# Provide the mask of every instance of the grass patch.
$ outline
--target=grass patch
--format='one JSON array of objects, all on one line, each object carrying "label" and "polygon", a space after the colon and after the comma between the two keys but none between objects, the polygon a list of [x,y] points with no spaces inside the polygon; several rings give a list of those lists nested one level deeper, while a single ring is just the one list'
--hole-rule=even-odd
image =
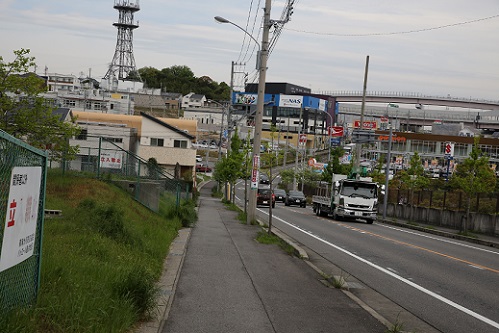
[{"label": "grass patch", "polygon": [[463,236],[468,237],[475,239],[478,239],[479,238],[478,235],[475,234],[469,231],[460,231],[456,234]]},{"label": "grass patch", "polygon": [[177,209],[175,197],[161,196],[159,214],[152,212],[133,199],[124,191],[113,185],[90,178],[76,177],[68,172],[64,175],[49,173],[47,181],[46,209],[59,209],[64,211],[61,218],[45,220],[43,237],[42,262],[38,302],[31,308],[12,311],[8,316],[0,315],[0,331],[12,333],[31,332],[48,332],[52,333],[67,332],[128,332],[141,321],[149,318],[155,308],[158,290],[155,283],[160,277],[169,247],[182,226],[191,225],[197,218],[193,202],[183,200]]},{"label": "grass patch", "polygon": [[277,245],[287,253],[290,255],[294,255],[295,251],[294,247],[293,247],[277,236],[273,234],[269,234],[269,233],[263,230],[260,230],[257,235],[256,239],[259,243],[264,244],[273,244]]}]

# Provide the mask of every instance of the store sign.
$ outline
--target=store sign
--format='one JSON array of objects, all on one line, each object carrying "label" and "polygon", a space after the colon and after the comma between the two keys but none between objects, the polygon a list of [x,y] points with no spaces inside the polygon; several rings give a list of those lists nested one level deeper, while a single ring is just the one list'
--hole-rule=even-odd
[{"label": "store sign", "polygon": [[[363,128],[366,129],[377,129],[377,122],[375,121],[364,121],[363,124]],[[362,127],[359,125],[361,124],[360,120],[355,120],[354,123],[354,128],[358,128]]]},{"label": "store sign", "polygon": [[454,143],[448,142],[446,142],[444,146],[444,155],[447,157],[453,157],[454,155]]},{"label": "store sign", "polygon": [[42,171],[42,167],[15,167],[12,171],[10,183],[9,195],[7,205],[7,212],[3,229],[3,240],[0,255],[0,272],[10,268],[20,263],[33,255],[35,245],[38,214],[40,203],[40,194]]},{"label": "store sign", "polygon": [[344,133],[344,130],[342,126],[332,126],[328,127],[328,136],[333,137],[343,137]]},{"label": "store sign", "polygon": [[301,108],[303,104],[303,96],[293,95],[285,95],[281,94],[279,98],[279,105],[280,107]]}]

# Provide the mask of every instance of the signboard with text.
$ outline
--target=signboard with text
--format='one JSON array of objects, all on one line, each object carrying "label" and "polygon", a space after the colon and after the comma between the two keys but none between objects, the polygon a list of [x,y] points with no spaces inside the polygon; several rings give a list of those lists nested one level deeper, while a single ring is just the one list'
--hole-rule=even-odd
[{"label": "signboard with text", "polygon": [[287,95],[281,94],[279,97],[279,105],[280,107],[301,108],[303,105],[303,96],[293,95]]},{"label": "signboard with text", "polygon": [[342,126],[332,126],[328,127],[328,136],[333,137],[343,137],[344,133],[344,130]]},{"label": "signboard with text", "polygon": [[20,263],[33,255],[35,244],[38,213],[40,202],[40,192],[42,173],[42,167],[14,167],[12,171],[10,182],[9,195],[7,205],[7,213],[5,219],[2,247],[0,254],[0,272],[10,268]]},{"label": "signboard with text", "polygon": [[123,156],[122,152],[118,151],[101,151],[100,162],[100,168],[121,169],[122,167],[122,156]]},{"label": "signboard with text", "polygon": [[445,142],[444,147],[444,156],[448,158],[453,157],[454,155],[454,143],[450,142]]},{"label": "signboard with text", "polygon": [[[366,129],[377,129],[377,122],[375,121],[364,121],[363,124],[363,128]],[[355,120],[354,123],[354,128],[361,128],[360,124],[361,124],[360,120]]]},{"label": "signboard with text", "polygon": [[251,181],[250,188],[252,189],[256,189],[258,188],[259,178],[259,166],[260,164],[259,155],[254,155],[253,158],[253,165],[251,173]]}]

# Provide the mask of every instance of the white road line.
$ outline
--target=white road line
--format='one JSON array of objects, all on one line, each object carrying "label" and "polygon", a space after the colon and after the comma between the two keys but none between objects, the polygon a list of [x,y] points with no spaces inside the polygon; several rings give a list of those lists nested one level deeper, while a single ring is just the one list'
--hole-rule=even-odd
[{"label": "white road line", "polygon": [[499,255],[499,252],[494,251],[474,246],[471,245],[458,242],[429,235],[425,234],[423,234],[413,231],[405,229],[402,229],[381,223],[376,223],[376,225],[387,228],[414,235],[440,241],[443,242],[468,248],[478,250],[485,252],[494,254]]},{"label": "white road line", "polygon": [[494,321],[450,300],[415,283],[392,272],[365,259],[332,243],[308,232],[303,229],[284,220],[275,216],[274,217],[283,223],[305,234],[350,256],[355,259],[368,265],[400,281],[428,295],[453,307],[458,310],[475,318],[491,326],[499,329],[499,323]]}]

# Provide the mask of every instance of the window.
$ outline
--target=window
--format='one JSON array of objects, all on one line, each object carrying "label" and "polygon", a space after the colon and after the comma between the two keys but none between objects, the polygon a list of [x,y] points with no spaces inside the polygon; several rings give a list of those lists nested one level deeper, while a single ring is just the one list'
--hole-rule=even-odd
[{"label": "window", "polygon": [[153,146],[164,146],[164,139],[156,138],[151,138],[151,142],[150,145]]},{"label": "window", "polygon": [[187,148],[187,141],[185,140],[174,140],[174,147],[177,148]]},{"label": "window", "polygon": [[77,135],[76,140],[87,140],[88,130],[86,129],[82,129],[78,136]]}]

